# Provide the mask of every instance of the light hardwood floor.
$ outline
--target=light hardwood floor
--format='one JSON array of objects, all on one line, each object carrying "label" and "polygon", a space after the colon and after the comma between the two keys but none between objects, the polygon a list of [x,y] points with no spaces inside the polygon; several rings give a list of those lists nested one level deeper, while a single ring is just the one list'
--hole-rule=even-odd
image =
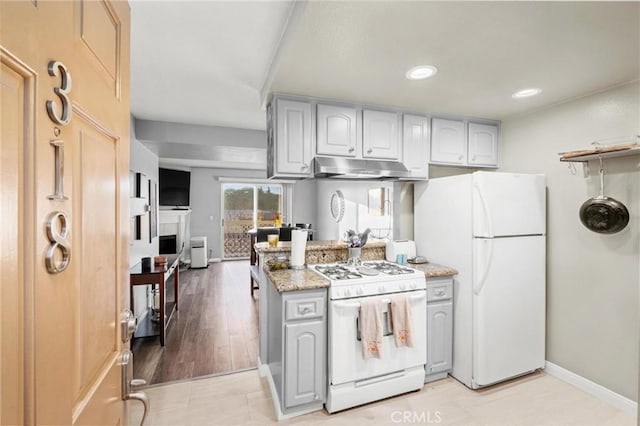
[{"label": "light hardwood floor", "polygon": [[169,327],[164,348],[160,346],[158,337],[135,339],[132,348],[134,355],[134,377],[146,380],[149,385],[252,368],[257,365],[258,339],[258,291],[252,299],[249,288],[249,261],[231,261],[211,264],[208,269],[188,269],[180,273],[180,305]]},{"label": "light hardwood floor", "polygon": [[[566,383],[544,373],[536,373],[486,390],[471,391],[455,380],[450,378],[426,385],[421,391],[402,395],[330,415],[324,411],[317,412],[280,422],[281,425],[298,424],[355,425],[360,424],[384,425],[405,424],[479,425],[560,425],[629,426],[637,424],[635,417],[603,402]],[[145,389],[151,400],[151,409],[146,425],[259,425],[276,423],[273,405],[266,382],[255,370],[222,376],[192,380]],[[139,424],[142,411],[139,403],[131,402],[130,424]]]}]

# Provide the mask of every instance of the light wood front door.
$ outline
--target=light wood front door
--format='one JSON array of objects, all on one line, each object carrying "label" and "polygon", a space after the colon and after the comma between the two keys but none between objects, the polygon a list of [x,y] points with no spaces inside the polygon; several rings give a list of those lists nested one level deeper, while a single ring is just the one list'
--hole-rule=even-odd
[{"label": "light wood front door", "polygon": [[[121,341],[119,316],[128,303],[129,171],[129,7],[127,2],[86,0],[64,1],[25,0],[21,1],[0,1],[1,101],[0,185],[2,205],[0,213],[0,356],[0,424],[127,424],[125,406],[121,397],[121,355],[128,345]],[[56,151],[64,172],[57,188],[58,199],[51,199],[56,193]],[[62,266],[65,249],[70,253],[68,267],[57,274],[51,271]],[[69,124],[54,122],[65,120],[64,104],[68,106]],[[53,253],[51,266],[46,264],[47,253]],[[63,65],[70,77],[64,77]],[[51,101],[50,114],[46,102]]]}]

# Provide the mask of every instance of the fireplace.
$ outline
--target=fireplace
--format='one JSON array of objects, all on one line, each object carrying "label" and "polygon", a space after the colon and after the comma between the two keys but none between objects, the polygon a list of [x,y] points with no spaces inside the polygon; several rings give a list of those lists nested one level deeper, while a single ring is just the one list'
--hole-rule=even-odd
[{"label": "fireplace", "polygon": [[159,254],[177,254],[177,235],[165,235],[159,237]]}]

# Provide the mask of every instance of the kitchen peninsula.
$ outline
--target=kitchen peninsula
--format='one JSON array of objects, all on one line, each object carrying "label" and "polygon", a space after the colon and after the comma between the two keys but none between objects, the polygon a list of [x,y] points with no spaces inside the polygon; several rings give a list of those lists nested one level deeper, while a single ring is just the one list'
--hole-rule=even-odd
[{"label": "kitchen peninsula", "polygon": [[[353,297],[346,296],[346,288],[318,271],[327,268],[343,271],[341,262],[347,261],[348,253],[347,245],[340,241],[309,241],[306,246],[305,261],[308,267],[301,270],[284,269],[270,270],[266,264],[275,256],[289,254],[291,244],[283,241],[273,248],[266,243],[256,243],[255,248],[260,260],[260,348],[258,365],[261,376],[267,376],[277,418],[283,419],[319,410],[326,406],[329,413],[389,396],[391,392],[400,393],[421,388],[424,382],[446,377],[451,365],[451,320],[453,275],[458,274],[455,269],[434,264],[410,265],[425,275],[403,266],[384,261],[386,243],[382,241],[370,241],[362,250],[362,261],[366,268],[391,268],[396,275],[394,281],[383,271],[375,277],[360,277],[351,282],[364,283],[367,279],[375,282],[374,294],[365,283],[354,291]],[[360,380],[357,392],[353,391],[352,381],[334,386],[330,361],[332,346],[345,353],[343,358],[349,358],[349,350],[360,345],[356,340],[357,320],[341,319],[350,326],[340,326],[341,330],[350,329],[347,344],[335,342],[341,333],[328,327],[329,322],[336,324],[341,320],[331,311],[335,299],[346,305],[358,307],[363,296],[381,296],[394,293],[411,294],[412,305],[416,306],[413,318],[416,337],[413,348],[396,349],[388,344],[387,360],[375,360],[366,364],[375,368],[394,368],[393,380],[383,380],[362,386],[366,380]],[[414,351],[415,363],[405,369],[399,360],[411,359]],[[351,362],[363,363],[362,357],[352,352]],[[402,356],[393,356],[394,351],[406,351]],[[436,306],[432,322],[430,305]],[[382,298],[386,318],[386,299]],[[445,308],[444,317],[441,308]]]}]

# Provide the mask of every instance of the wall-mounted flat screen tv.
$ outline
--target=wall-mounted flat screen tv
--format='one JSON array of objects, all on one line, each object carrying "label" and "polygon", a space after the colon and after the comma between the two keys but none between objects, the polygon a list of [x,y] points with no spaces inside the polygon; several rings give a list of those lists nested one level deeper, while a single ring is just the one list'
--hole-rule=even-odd
[{"label": "wall-mounted flat screen tv", "polygon": [[159,206],[188,207],[190,204],[190,172],[186,171],[161,168],[159,170]]}]

